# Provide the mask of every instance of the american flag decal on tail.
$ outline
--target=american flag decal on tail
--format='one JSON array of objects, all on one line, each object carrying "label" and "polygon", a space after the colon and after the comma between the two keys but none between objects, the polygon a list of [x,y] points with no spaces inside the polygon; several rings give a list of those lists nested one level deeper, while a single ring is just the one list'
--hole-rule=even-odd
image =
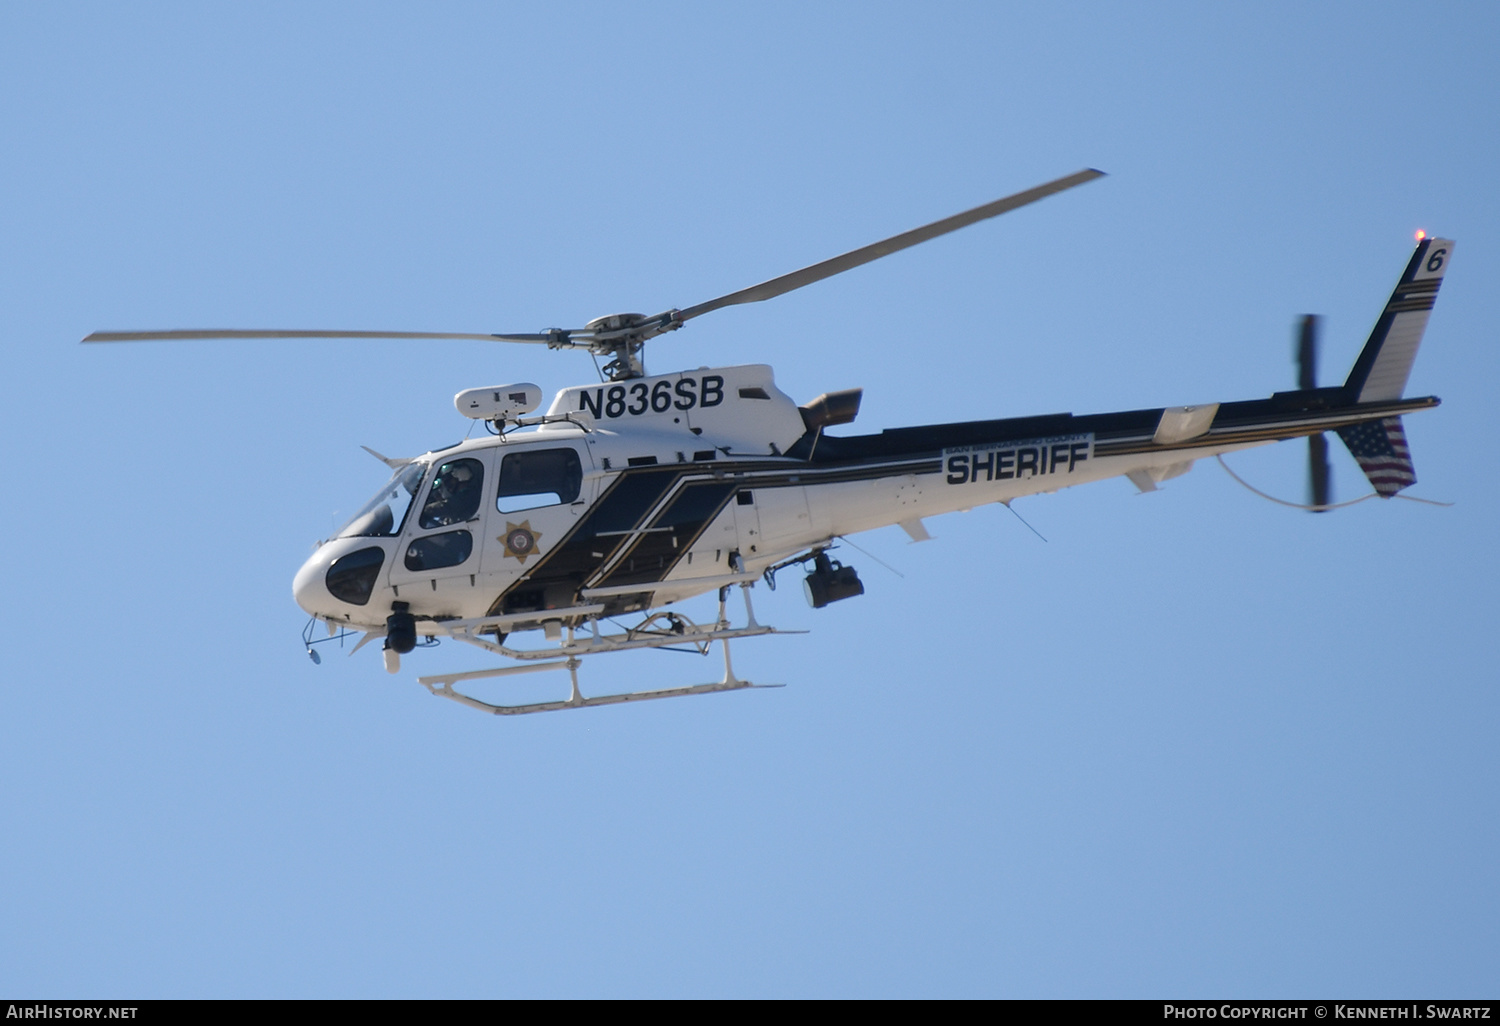
[{"label": "american flag decal on tail", "polygon": [[1401,417],[1388,417],[1377,421],[1372,421],[1340,429],[1338,433],[1380,496],[1388,498],[1417,481]]}]

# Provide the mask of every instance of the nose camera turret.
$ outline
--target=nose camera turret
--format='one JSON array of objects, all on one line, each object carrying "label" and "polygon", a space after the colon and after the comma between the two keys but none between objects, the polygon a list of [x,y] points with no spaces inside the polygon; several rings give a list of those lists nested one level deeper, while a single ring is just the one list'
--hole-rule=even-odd
[{"label": "nose camera turret", "polygon": [[409,603],[397,601],[392,603],[392,613],[386,620],[386,639],[383,647],[386,669],[393,674],[399,672],[400,656],[409,653],[416,647],[417,639],[415,619],[409,612]]}]

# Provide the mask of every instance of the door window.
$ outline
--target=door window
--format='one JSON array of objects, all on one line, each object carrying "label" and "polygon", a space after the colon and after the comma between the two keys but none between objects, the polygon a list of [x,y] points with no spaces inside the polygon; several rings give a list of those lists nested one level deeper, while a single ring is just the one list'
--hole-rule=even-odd
[{"label": "door window", "polygon": [[502,461],[497,499],[497,510],[507,514],[544,506],[574,502],[581,491],[582,469],[578,454],[573,448],[556,448],[509,453]]}]

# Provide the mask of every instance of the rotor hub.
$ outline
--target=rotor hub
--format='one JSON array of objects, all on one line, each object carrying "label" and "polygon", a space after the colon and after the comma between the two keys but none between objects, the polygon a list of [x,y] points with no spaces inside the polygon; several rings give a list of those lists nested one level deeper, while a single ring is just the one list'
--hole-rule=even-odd
[{"label": "rotor hub", "polygon": [[625,380],[645,376],[645,369],[641,354],[648,327],[655,327],[654,320],[639,313],[617,313],[593,319],[585,325],[585,330],[593,335],[588,345],[595,355],[613,357],[603,370],[610,380]]},{"label": "rotor hub", "polygon": [[597,318],[588,322],[585,326],[585,330],[592,332],[610,332],[628,328],[636,325],[645,319],[645,315],[638,313],[617,313]]}]

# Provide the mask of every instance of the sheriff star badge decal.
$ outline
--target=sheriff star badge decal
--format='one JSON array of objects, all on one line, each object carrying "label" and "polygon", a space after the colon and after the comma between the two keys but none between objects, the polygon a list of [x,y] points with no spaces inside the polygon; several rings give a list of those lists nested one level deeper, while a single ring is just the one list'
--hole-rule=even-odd
[{"label": "sheriff star badge decal", "polygon": [[527,520],[518,525],[507,521],[505,534],[498,539],[504,543],[505,549],[504,556],[517,558],[520,563],[524,565],[527,559],[536,554],[537,542],[541,535],[533,530]]}]

